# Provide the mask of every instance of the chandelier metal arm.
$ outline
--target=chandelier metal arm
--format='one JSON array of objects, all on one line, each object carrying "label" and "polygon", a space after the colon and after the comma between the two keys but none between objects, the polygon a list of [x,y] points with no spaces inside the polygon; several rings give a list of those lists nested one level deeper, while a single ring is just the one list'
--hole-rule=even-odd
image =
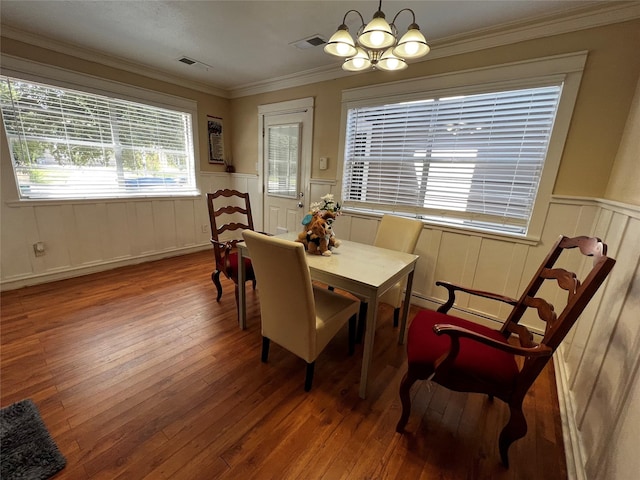
[{"label": "chandelier metal arm", "polygon": [[392,21],[391,24],[395,24],[396,20],[401,13],[405,11],[409,11],[410,12],[412,16],[412,20],[411,24],[415,24],[415,14],[413,10],[409,8],[404,8],[397,12]]},{"label": "chandelier metal arm", "polygon": [[354,9],[350,9],[352,10],[347,11],[344,16],[342,25],[338,28],[342,28],[347,29],[346,23],[346,19],[349,13],[354,12],[360,17],[361,23],[361,29],[365,24],[364,19],[360,12]]}]

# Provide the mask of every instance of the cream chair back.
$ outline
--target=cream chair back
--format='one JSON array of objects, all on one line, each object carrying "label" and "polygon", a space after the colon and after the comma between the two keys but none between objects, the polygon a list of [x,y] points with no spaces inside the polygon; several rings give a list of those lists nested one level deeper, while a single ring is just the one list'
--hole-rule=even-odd
[{"label": "cream chair back", "polygon": [[423,227],[423,223],[419,220],[389,215],[383,215],[374,241],[374,245],[380,247],[407,253],[413,253]]},{"label": "cream chair back", "polygon": [[[389,215],[384,215],[381,220],[374,242],[375,246],[408,253],[413,253],[417,244],[423,225],[421,220]],[[385,303],[392,305],[394,308],[394,326],[398,326],[400,309],[403,299],[403,290],[405,289],[406,279],[403,280],[391,288],[380,297],[379,301]]]},{"label": "cream chair back", "polygon": [[280,345],[308,362],[314,361],[317,356],[316,347],[316,320],[313,290],[303,245],[247,230],[242,233],[248,248],[257,281],[260,300],[262,335],[273,340]]}]

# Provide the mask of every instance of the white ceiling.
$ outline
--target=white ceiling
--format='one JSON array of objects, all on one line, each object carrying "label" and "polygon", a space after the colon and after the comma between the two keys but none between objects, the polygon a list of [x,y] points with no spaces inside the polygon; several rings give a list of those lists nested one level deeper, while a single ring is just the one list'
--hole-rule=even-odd
[{"label": "white ceiling", "polygon": [[[321,46],[302,50],[290,44],[318,34],[327,40],[342,22],[345,12],[350,9],[359,9],[367,23],[379,5],[377,0],[357,1],[240,1],[153,1],[139,0],[117,1],[75,1],[53,0],[44,1],[2,0],[0,13],[3,35],[58,50],[141,73],[148,72],[152,76],[178,79],[199,84],[203,87],[228,92],[278,79],[325,70],[341,75],[340,59],[325,54]],[[433,49],[473,32],[479,34],[493,28],[546,19],[553,15],[574,13],[587,7],[601,6],[604,2],[533,0],[417,1],[387,0],[381,4],[388,21],[403,7],[415,10],[416,21]],[[405,31],[412,17],[404,11],[395,22],[399,30]],[[360,25],[358,16],[352,13],[346,22],[353,34]],[[184,55],[210,67],[188,66],[177,61]]]}]

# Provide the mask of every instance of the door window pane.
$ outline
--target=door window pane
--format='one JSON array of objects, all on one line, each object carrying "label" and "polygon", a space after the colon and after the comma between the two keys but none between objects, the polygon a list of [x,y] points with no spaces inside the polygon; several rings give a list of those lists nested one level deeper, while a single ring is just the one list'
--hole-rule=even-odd
[{"label": "door window pane", "polygon": [[298,171],[300,144],[300,124],[287,124],[287,125],[268,126],[268,193],[272,195],[278,195],[293,198],[297,198],[299,186]]}]

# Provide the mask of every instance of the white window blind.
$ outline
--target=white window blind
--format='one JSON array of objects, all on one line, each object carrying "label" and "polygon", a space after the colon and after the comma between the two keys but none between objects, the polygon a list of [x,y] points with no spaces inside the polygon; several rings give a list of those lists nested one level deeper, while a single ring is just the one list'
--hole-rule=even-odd
[{"label": "white window blind", "polygon": [[449,97],[429,98],[416,101],[352,108],[348,108],[342,192],[345,208],[410,215],[452,225],[464,225],[492,231],[525,235],[529,224],[556,114],[562,86],[558,84],[541,87]]},{"label": "white window blind", "polygon": [[268,194],[297,198],[298,186],[298,174],[300,131],[300,124],[288,124],[286,125],[273,125],[268,127]]},{"label": "white window blind", "polygon": [[21,198],[44,199],[107,198],[197,194],[194,163],[191,113],[180,111],[6,77],[0,77],[0,105],[16,178]]}]

